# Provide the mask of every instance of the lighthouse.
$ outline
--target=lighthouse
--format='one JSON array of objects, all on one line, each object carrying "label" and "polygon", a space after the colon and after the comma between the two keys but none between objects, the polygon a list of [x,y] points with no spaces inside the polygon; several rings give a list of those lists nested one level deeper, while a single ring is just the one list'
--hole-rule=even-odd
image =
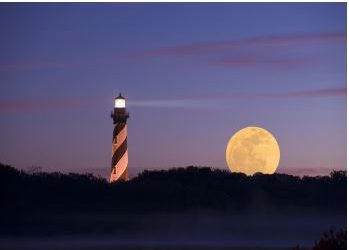
[{"label": "lighthouse", "polygon": [[129,118],[129,114],[126,110],[126,101],[124,97],[120,94],[115,99],[114,110],[111,114],[111,118],[113,119],[113,129],[112,152],[112,158],[111,169],[110,182],[121,180],[125,181],[129,179],[128,176],[128,158],[127,135],[127,119]]}]

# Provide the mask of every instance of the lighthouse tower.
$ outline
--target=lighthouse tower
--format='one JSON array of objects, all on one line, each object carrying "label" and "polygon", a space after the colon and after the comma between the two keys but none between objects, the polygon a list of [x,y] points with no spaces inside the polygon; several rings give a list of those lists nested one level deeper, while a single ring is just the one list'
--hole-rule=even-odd
[{"label": "lighthouse tower", "polygon": [[111,168],[110,183],[118,180],[128,180],[128,159],[127,136],[127,119],[129,118],[129,114],[126,110],[126,105],[125,98],[120,94],[115,99],[115,103],[114,110],[111,114],[113,121],[114,127],[113,131],[112,152],[112,159]]}]

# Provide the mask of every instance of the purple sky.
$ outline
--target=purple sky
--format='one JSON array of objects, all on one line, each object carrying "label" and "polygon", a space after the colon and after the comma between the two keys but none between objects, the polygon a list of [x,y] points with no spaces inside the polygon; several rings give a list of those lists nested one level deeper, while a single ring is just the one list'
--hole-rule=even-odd
[{"label": "purple sky", "polygon": [[130,114],[128,142],[130,171],[134,174],[145,168],[166,168],[191,165],[203,165],[226,169],[225,156],[226,143],[235,132],[246,126],[260,126],[270,131],[277,138],[281,152],[281,159],[278,172],[323,174],[332,169],[346,169],[346,3],[240,4],[231,3],[217,4],[0,4],[0,161],[21,168],[41,166],[48,171],[91,171],[105,173],[110,170],[112,131],[110,113],[113,107],[113,98],[121,91],[126,98]]}]

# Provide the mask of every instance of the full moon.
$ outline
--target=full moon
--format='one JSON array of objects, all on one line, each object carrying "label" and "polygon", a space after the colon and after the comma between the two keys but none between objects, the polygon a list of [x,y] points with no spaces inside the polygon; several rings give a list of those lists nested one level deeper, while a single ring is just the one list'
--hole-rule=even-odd
[{"label": "full moon", "polygon": [[259,172],[265,174],[273,174],[276,170],[278,166],[280,158],[280,150],[277,142],[273,135],[265,129],[258,127],[247,127],[240,130],[231,137],[227,145],[226,152],[226,158],[227,164],[231,172],[239,172],[244,173],[247,175],[252,175]]}]

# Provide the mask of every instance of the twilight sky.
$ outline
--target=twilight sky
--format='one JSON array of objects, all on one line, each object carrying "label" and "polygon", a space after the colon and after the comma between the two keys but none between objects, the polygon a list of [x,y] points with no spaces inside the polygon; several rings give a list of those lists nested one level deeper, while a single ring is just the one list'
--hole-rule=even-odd
[{"label": "twilight sky", "polygon": [[346,3],[240,4],[233,3],[217,4],[0,4],[0,161],[22,169],[40,165],[47,171],[90,171],[106,173],[110,170],[112,131],[111,113],[114,97],[121,91],[126,98],[130,117],[128,121],[129,167],[132,175],[145,168],[166,168],[191,165],[202,165],[225,169],[225,147],[231,136],[244,126],[260,126],[270,131],[277,139],[282,154],[278,172],[317,174],[327,173],[331,169],[346,169]]}]

